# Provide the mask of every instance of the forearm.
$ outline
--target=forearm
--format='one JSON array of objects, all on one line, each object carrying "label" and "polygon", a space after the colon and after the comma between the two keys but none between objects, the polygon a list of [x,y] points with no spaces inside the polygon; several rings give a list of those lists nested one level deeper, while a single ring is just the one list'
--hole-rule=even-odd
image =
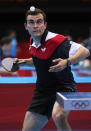
[{"label": "forearm", "polygon": [[7,73],[7,71],[2,67],[0,67],[0,73]]},{"label": "forearm", "polygon": [[74,64],[81,60],[85,59],[86,57],[90,55],[90,53],[88,49],[82,46],[81,46],[75,54],[68,59],[70,60],[72,64]]},{"label": "forearm", "polygon": [[18,59],[19,63],[21,61],[25,61],[26,64],[33,64],[33,62],[32,58],[27,58],[29,59]]}]

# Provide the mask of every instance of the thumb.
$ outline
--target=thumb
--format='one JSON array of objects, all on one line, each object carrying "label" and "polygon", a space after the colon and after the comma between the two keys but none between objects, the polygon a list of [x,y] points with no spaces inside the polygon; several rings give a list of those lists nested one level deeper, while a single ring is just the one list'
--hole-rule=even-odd
[{"label": "thumb", "polygon": [[14,58],[13,60],[15,61],[12,62],[17,63],[18,62],[18,58]]},{"label": "thumb", "polygon": [[57,58],[59,59],[54,59],[53,62],[58,62],[62,60],[61,58]]}]

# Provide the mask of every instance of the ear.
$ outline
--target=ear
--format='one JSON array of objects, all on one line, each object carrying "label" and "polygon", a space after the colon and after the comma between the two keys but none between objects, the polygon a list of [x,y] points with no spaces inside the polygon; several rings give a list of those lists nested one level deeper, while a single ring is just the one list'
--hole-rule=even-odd
[{"label": "ear", "polygon": [[47,22],[45,22],[45,28],[47,28]]},{"label": "ear", "polygon": [[24,26],[26,30],[28,30],[27,27],[27,23],[24,23]]}]

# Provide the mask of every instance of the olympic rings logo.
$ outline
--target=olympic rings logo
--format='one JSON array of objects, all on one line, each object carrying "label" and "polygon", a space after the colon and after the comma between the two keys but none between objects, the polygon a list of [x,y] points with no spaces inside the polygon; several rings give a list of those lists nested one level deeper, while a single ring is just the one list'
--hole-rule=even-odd
[{"label": "olympic rings logo", "polygon": [[82,100],[76,101],[78,100],[74,101],[76,100],[72,101],[72,103],[71,103],[74,108],[77,109],[85,109],[88,105],[89,107],[89,101],[88,100],[84,100],[80,101]]}]

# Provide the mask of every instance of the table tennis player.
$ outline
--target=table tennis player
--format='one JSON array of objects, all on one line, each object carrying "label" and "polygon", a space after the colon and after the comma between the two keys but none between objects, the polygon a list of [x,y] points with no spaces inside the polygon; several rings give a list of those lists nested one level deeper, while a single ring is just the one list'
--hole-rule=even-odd
[{"label": "table tennis player", "polygon": [[68,131],[72,130],[67,120],[68,114],[70,114],[66,111],[57,103],[56,98],[56,92],[73,92],[77,91],[77,89],[71,70],[71,64],[73,64],[82,59],[86,57],[90,54],[88,50],[84,47],[74,42],[70,41],[64,36],[60,34],[53,33],[47,30],[46,14],[40,9],[33,7],[32,7],[26,12],[25,27],[26,29],[29,33],[31,35],[30,40],[30,48],[29,48],[32,58],[26,60],[26,63],[30,61],[30,63],[32,63],[32,59],[37,73],[37,77],[36,88],[34,92],[34,95],[30,104],[27,111],[26,112],[22,131],[39,130],[45,126],[51,116],[52,116],[55,123],[57,127],[60,131],[64,131],[64,130]]}]

